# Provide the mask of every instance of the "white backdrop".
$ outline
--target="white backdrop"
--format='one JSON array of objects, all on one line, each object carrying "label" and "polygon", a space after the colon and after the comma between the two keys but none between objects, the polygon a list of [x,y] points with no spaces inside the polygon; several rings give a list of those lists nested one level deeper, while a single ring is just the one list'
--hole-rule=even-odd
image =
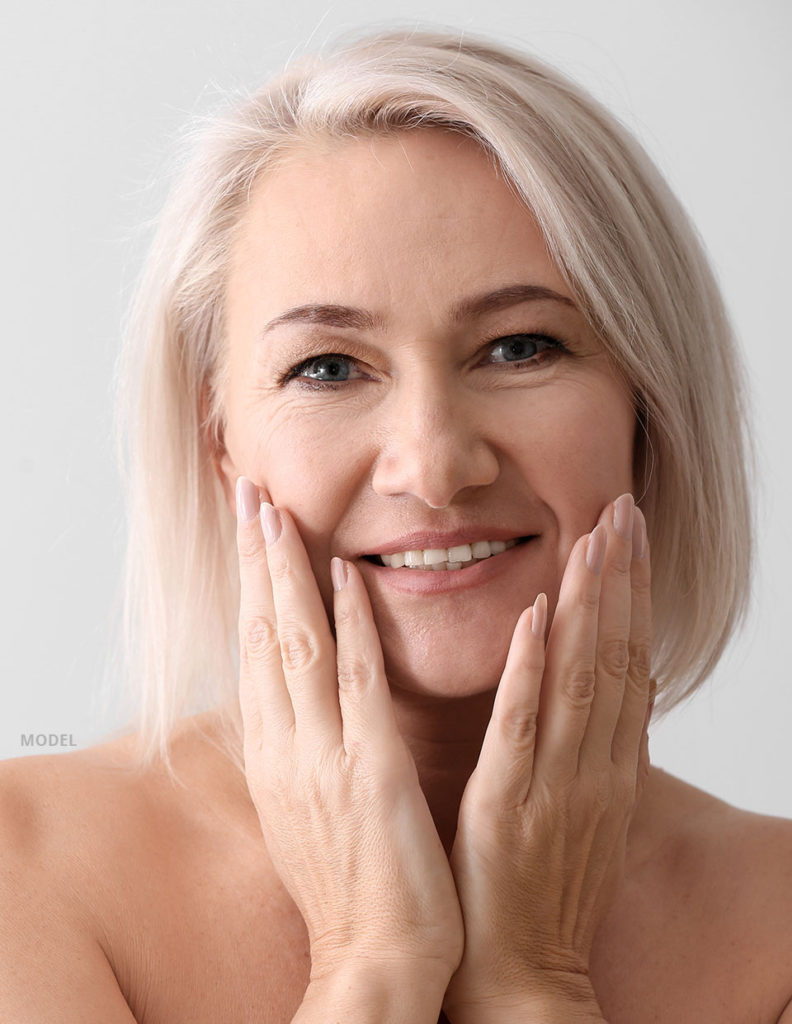
[{"label": "white backdrop", "polygon": [[759,560],[751,622],[709,684],[694,699],[651,730],[654,762],[740,807],[792,817],[791,682],[786,645],[792,613],[792,554],[785,514],[792,496],[792,358],[786,304],[790,283],[790,60],[792,7],[783,0],[553,0],[512,0],[480,9],[468,0],[404,2],[375,11],[361,0],[289,3],[136,1],[133,5],[80,0],[65,5],[32,0],[5,15],[0,65],[4,157],[0,165],[6,225],[2,250],[5,497],[2,507],[2,714],[0,718],[0,758],[25,755],[21,734],[52,733],[78,748],[92,744],[122,721],[118,706],[101,713],[98,703],[119,576],[123,516],[110,436],[110,386],[122,315],[147,236],[140,228],[155,214],[162,194],[155,183],[174,134],[190,114],[215,105],[219,91],[256,85],[295,52],[366,23],[440,24],[486,33],[534,50],[582,82],[636,130],[693,215],[709,248],[745,349],[753,390],[763,486],[759,501]]}]

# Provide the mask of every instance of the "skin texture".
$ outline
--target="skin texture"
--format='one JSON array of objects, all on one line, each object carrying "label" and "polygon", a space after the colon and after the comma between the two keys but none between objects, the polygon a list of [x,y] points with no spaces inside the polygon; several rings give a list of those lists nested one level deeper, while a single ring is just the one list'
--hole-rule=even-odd
[{"label": "skin texture", "polygon": [[[350,145],[295,162],[253,193],[242,223],[229,290],[230,357],[227,450],[218,468],[234,516],[234,486],[240,473],[255,482],[253,518],[239,521],[244,670],[239,689],[246,716],[247,776],[241,775],[216,745],[220,740],[215,711],[181,720],[173,731],[171,757],[178,784],[158,764],[139,770],[132,736],[63,755],[0,762],[0,1017],[37,1023],[288,1024],[303,1007],[320,1021],[361,1019],[354,997],[373,1000],[375,1020],[387,1019],[385,989],[398,976],[394,1015],[416,1024],[444,1002],[452,1024],[562,1019],[566,1024],[582,1015],[536,1005],[520,1017],[514,1007],[539,953],[587,956],[598,1009],[610,1024],[778,1024],[792,992],[792,823],[736,809],[652,766],[643,782],[646,746],[635,764],[640,715],[630,713],[630,729],[612,716],[627,678],[599,672],[599,695],[608,699],[567,705],[564,716],[553,713],[569,677],[564,651],[592,658],[590,615],[569,616],[570,598],[598,582],[579,561],[581,542],[599,519],[608,536],[596,616],[623,640],[628,603],[631,636],[647,605],[635,602],[649,565],[632,559],[626,588],[625,544],[608,518],[613,497],[630,490],[632,414],[628,397],[574,309],[559,303],[529,304],[452,325],[446,311],[460,297],[521,281],[551,285],[566,294],[528,218],[479,154],[460,139],[430,134]],[[368,853],[387,850],[391,868],[417,869],[421,890],[447,910],[434,949],[444,944],[448,963],[418,984],[409,963],[342,977],[306,1002],[316,947],[307,925],[324,909],[332,932],[348,908],[347,871],[380,866],[367,856],[365,844],[349,842],[349,822],[384,825]],[[485,586],[431,600],[386,589],[358,554],[413,529],[452,529],[469,522],[539,535]],[[336,301],[369,307],[388,319],[382,335],[331,331],[321,351],[349,352],[358,360],[349,392],[278,389],[275,378],[322,342],[290,327],[256,343],[267,320],[297,302]],[[558,333],[576,352],[536,370],[515,371],[494,363],[496,334]],[[275,655],[262,621],[277,619],[278,645],[302,622],[325,647],[309,672]],[[374,944],[393,933],[410,887],[374,884],[366,892]],[[630,818],[628,769],[617,772],[605,765],[611,730],[624,738],[628,766],[641,785]],[[279,506],[285,531],[266,550],[254,507],[261,496]],[[543,590],[552,622],[545,652],[525,610]],[[564,835],[567,812],[589,839],[598,826],[586,873],[587,842],[571,841],[566,857],[546,839]],[[354,562],[347,586],[334,596],[328,560],[333,553]],[[311,730],[263,714],[263,701],[280,701],[282,716],[318,712]],[[350,774],[336,733],[343,703],[344,741],[373,770]],[[447,992],[440,991],[457,956],[461,910],[467,945]],[[299,846],[288,847],[306,809],[320,810]],[[305,782],[324,780],[326,799],[310,808]],[[573,757],[595,787],[569,785]],[[614,878],[601,873],[603,850],[613,850]],[[335,757],[312,758],[319,733]],[[346,800],[356,785],[379,803]],[[545,724],[566,729],[544,745]],[[348,670],[362,651],[368,673]],[[546,710],[531,741],[538,699]],[[284,786],[263,755],[271,748]],[[497,986],[508,997],[499,1007],[490,996]],[[448,897],[451,868],[459,907]],[[299,767],[298,786],[283,766]]]},{"label": "skin texture", "polygon": [[[513,284],[543,285],[571,299],[570,291],[549,259],[533,219],[472,143],[456,135],[434,131],[348,144],[302,155],[272,173],[253,191],[233,255],[226,306],[229,350],[226,451],[220,467],[231,510],[236,476],[245,475],[295,518],[328,614],[332,611],[330,556],[355,559],[370,597],[400,731],[410,745],[441,840],[450,851],[463,787],[475,766],[515,623],[540,592],[546,593],[552,618],[565,565],[576,539],[592,529],[606,503],[631,488],[634,421],[631,400],[581,313],[557,301],[528,302],[454,324],[447,315],[454,302]],[[448,530],[469,524],[498,526],[514,536],[538,535],[516,570],[485,591],[475,588],[430,599],[389,592],[359,555],[378,552],[390,540],[415,530]],[[288,308],[310,302],[338,303],[370,310],[385,319],[382,333],[289,324],[262,335],[264,324]],[[307,390],[294,381],[280,388],[277,379],[301,360],[323,353],[345,353],[356,359],[344,372],[361,375],[337,391]],[[517,371],[487,342],[521,332],[560,338],[571,352]],[[448,697],[458,698],[450,716]]]},{"label": "skin texture", "polygon": [[[649,763],[638,771],[642,733],[648,716],[651,621],[646,527],[629,494],[610,502],[630,487],[635,415],[628,394],[549,259],[536,225],[475,146],[450,134],[430,132],[309,154],[269,177],[253,196],[237,240],[227,294],[229,357],[225,481],[237,480],[242,598],[240,629],[246,775],[273,861],[307,923],[315,974],[322,981],[352,961],[405,960],[429,971],[440,962],[439,996],[454,975],[444,1006],[459,1022],[499,1011],[515,998],[586,1001],[586,1016],[600,1017],[586,978],[593,934],[622,870],[628,824]],[[530,542],[449,577],[470,582],[453,590],[406,592],[388,580],[420,579],[408,569],[382,571],[362,556],[391,548],[397,535],[430,528],[504,539],[530,536]],[[471,317],[451,314],[475,295],[526,284],[543,292]],[[317,303],[361,307],[376,325],[330,330],[315,323]],[[349,560],[335,565],[337,602],[331,607],[326,565],[330,553]],[[283,310],[308,304],[312,323],[283,322]],[[474,735],[464,760],[449,761],[449,745]],[[263,506],[266,549],[255,516],[262,495],[288,512]],[[546,594],[554,615],[545,667]],[[399,541],[394,550],[444,545]],[[342,378],[322,387],[308,377]],[[383,887],[381,864],[394,882]],[[327,619],[336,625],[337,654]]]}]

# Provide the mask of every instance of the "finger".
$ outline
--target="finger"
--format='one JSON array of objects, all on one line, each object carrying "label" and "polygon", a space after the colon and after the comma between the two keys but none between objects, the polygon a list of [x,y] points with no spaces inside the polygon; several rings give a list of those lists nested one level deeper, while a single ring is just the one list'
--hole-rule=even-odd
[{"label": "finger", "polygon": [[522,613],[515,628],[476,768],[477,783],[493,795],[501,809],[519,808],[527,798],[533,774],[537,729],[542,681],[545,665],[545,649],[544,640],[547,616],[547,599],[545,594],[539,594],[532,607]]},{"label": "finger", "polygon": [[595,657],[601,575],[607,533],[599,523],[592,533],[579,539],[573,548],[565,571],[547,646],[545,674],[540,705],[539,734],[535,759],[535,773],[541,773],[551,783],[571,782],[577,773],[579,752],[588,721],[595,683]]},{"label": "finger", "polygon": [[596,683],[587,730],[580,751],[579,772],[610,768],[613,741],[623,704],[626,672],[628,668],[631,609],[631,585],[630,574],[633,546],[634,501],[632,495],[624,494],[604,509],[601,521],[608,534],[599,605],[598,633],[596,655]]},{"label": "finger", "polygon": [[240,649],[240,679],[239,696],[246,740],[261,748],[272,749],[276,739],[294,728],[294,713],[282,671],[280,648],[277,633],[274,607],[267,565],[266,547],[259,519],[259,491],[248,478],[240,476],[236,484],[237,518],[236,532],[240,579],[239,641]]},{"label": "finger", "polygon": [[652,644],[651,579],[650,557],[644,517],[640,509],[635,510],[635,538],[631,569],[631,618],[628,650],[629,659],[622,707],[612,746],[612,761],[634,773],[650,694],[651,649]]},{"label": "finger", "polygon": [[348,754],[365,747],[377,751],[390,752],[392,742],[401,738],[397,724],[385,671],[381,642],[375,624],[368,594],[360,572],[353,564],[334,557],[332,571],[334,590],[334,617],[336,632],[338,692],[343,726],[343,743]]},{"label": "finger", "polygon": [[296,735],[299,740],[312,746],[339,746],[342,741],[342,725],[336,671],[336,649],[321,596],[308,555],[293,519],[287,511],[275,509],[266,501],[261,507],[261,518],[267,545],[267,558],[281,655],[282,671],[294,711]]}]

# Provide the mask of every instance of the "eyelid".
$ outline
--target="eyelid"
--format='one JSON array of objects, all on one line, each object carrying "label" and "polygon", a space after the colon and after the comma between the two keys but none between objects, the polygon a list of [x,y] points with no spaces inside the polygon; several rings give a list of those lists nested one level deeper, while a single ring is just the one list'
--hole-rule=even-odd
[{"label": "eyelid", "polygon": [[[358,358],[347,353],[335,352],[317,352],[317,353],[297,362],[278,378],[278,384],[283,385],[294,379],[299,378],[303,370],[310,364],[322,359],[336,359],[345,360],[351,363],[359,363]],[[306,378],[316,383],[337,383],[331,381],[321,381],[314,378]]]},{"label": "eyelid", "polygon": [[[300,380],[302,371],[310,364],[323,359],[337,359],[344,360],[352,364],[358,364],[365,361],[358,356],[345,352],[319,350],[294,364],[278,378],[278,385],[283,386],[293,380]],[[538,331],[513,331],[504,333],[502,331],[482,343],[483,348],[490,349],[498,343],[503,343],[514,337],[527,337],[540,339],[549,343],[551,347],[566,353],[570,352],[566,343],[556,336]],[[341,386],[351,381],[341,381],[323,380],[307,377],[302,382],[312,386]],[[500,365],[519,365],[534,357],[529,356],[511,363],[504,360]],[[351,379],[365,379],[365,374],[360,377]]]},{"label": "eyelid", "polygon": [[505,334],[499,334],[484,343],[484,348],[490,348],[499,343],[503,343],[515,338],[530,338],[549,343],[551,346],[566,350],[567,346],[560,338],[543,332],[535,331],[515,331]]}]

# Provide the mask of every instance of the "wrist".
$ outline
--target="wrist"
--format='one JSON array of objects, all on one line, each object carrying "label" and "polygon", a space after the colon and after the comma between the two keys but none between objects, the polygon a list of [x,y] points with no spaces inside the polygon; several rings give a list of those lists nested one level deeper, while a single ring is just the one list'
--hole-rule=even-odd
[{"label": "wrist", "polygon": [[315,1021],[324,1024],[437,1024],[450,974],[445,968],[414,963],[361,961],[345,963],[330,970],[312,969],[310,980],[298,1013],[293,1019],[293,1024],[311,1024]]},{"label": "wrist", "polygon": [[584,975],[554,975],[534,980],[519,990],[506,993],[491,994],[475,1001],[444,1008],[451,1024],[603,1024],[605,1019],[589,979]]}]

